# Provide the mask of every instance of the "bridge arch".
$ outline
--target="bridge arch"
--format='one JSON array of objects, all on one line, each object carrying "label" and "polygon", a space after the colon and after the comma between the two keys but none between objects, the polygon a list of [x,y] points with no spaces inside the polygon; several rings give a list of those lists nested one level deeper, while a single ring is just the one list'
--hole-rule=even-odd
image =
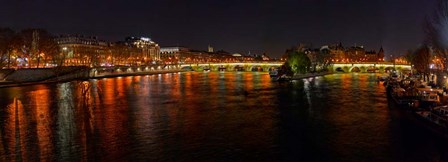
[{"label": "bridge arch", "polygon": [[356,66],[352,66],[354,67],[351,67],[349,71],[352,72],[357,72],[357,73],[361,72],[360,68]]},{"label": "bridge arch", "polygon": [[211,66],[205,65],[200,65],[196,67],[195,71],[200,71],[211,70],[210,67]]},{"label": "bridge arch", "polygon": [[404,68],[400,69],[404,72],[409,73],[411,72],[411,68],[402,67]]},{"label": "bridge arch", "polygon": [[362,73],[366,73],[367,72],[367,68],[364,66],[360,66],[360,70]]},{"label": "bridge arch", "polygon": [[194,71],[194,70],[192,66],[185,66],[181,68],[181,70]]},{"label": "bridge arch", "polygon": [[250,71],[264,71],[263,67],[260,65],[254,65],[250,67]]},{"label": "bridge arch", "polygon": [[231,71],[245,71],[245,67],[242,65],[236,65],[229,67]]},{"label": "bridge arch", "polygon": [[367,66],[366,68],[366,72],[369,73],[375,73],[378,69],[378,68],[372,65],[371,66]]},{"label": "bridge arch", "polygon": [[385,71],[387,73],[392,71],[396,69],[393,67],[385,67],[384,69],[384,73]]},{"label": "bridge arch", "polygon": [[344,67],[336,67],[335,70],[335,72],[345,72],[343,68]]},{"label": "bridge arch", "polygon": [[230,68],[229,67],[228,65],[218,65],[216,69],[218,70],[216,71],[226,71]]},{"label": "bridge arch", "polygon": [[220,66],[218,65],[209,65],[209,70],[214,71],[218,71]]}]

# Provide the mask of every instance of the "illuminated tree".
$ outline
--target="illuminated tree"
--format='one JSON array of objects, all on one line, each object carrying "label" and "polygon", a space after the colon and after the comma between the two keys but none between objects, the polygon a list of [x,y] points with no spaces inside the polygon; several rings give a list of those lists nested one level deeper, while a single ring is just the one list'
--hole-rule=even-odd
[{"label": "illuminated tree", "polygon": [[292,51],[288,53],[288,55],[287,64],[284,64],[290,67],[292,72],[296,73],[300,73],[303,74],[310,71],[309,70],[311,65],[311,62],[307,55],[304,52]]},{"label": "illuminated tree", "polygon": [[38,68],[43,58],[44,64],[48,58],[52,58],[60,56],[60,51],[58,45],[54,40],[52,35],[46,31],[42,29],[26,29],[23,30],[12,38],[11,45],[10,47],[17,52],[17,56],[23,60],[27,63],[29,67],[35,66]]},{"label": "illuminated tree", "polygon": [[[54,41],[53,36],[48,33],[44,32],[40,38],[39,45],[39,47],[37,51],[38,52],[36,58],[37,56],[37,67],[39,68],[41,62],[43,62],[44,67],[45,65],[49,60],[55,56],[57,56],[61,53],[60,48],[56,42]],[[65,58],[62,59],[61,62],[65,62]],[[62,64],[59,65],[62,66]]]}]

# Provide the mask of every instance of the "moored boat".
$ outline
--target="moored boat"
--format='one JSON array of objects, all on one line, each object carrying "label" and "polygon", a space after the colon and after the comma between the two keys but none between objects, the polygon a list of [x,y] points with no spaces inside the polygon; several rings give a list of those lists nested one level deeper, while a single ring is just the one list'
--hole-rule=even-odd
[{"label": "moored boat", "polygon": [[448,105],[442,106],[441,98],[444,94],[442,89],[431,88],[431,87],[420,84],[418,87],[425,87],[423,88],[414,88],[418,85],[415,85],[413,80],[409,81],[404,80],[400,81],[393,79],[389,79],[386,86],[388,98],[392,100],[397,106],[401,108],[400,111],[404,110],[403,112],[408,119],[412,121],[417,125],[437,135],[448,139]]},{"label": "moored boat", "polygon": [[277,77],[276,80],[276,81],[281,82],[288,82],[292,80],[292,77],[285,74],[282,75]]},{"label": "moored boat", "polygon": [[424,126],[426,127],[433,132],[442,136],[448,138],[448,105],[443,105],[445,106],[439,106],[435,107],[430,110],[428,110],[418,111],[414,113],[414,117],[415,115],[419,121],[423,122]]}]

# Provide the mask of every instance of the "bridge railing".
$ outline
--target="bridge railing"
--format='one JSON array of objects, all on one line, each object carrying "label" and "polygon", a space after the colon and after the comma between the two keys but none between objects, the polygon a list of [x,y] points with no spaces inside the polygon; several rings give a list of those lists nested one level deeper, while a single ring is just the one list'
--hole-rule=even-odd
[{"label": "bridge railing", "polygon": [[197,62],[185,62],[180,64],[211,64],[228,63],[285,63],[282,61],[201,61]]},{"label": "bridge railing", "polygon": [[411,65],[409,64],[402,63],[386,62],[333,62],[333,64],[372,64],[387,65]]}]

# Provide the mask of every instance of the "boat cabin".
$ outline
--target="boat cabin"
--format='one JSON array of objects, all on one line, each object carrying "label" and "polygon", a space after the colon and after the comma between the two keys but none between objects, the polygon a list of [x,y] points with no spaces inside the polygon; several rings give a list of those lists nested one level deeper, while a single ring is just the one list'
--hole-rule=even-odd
[{"label": "boat cabin", "polygon": [[428,108],[440,105],[440,98],[439,94],[443,94],[443,90],[439,89],[425,88],[417,88],[418,92],[418,97],[421,103],[420,106],[422,106],[422,108]]}]

